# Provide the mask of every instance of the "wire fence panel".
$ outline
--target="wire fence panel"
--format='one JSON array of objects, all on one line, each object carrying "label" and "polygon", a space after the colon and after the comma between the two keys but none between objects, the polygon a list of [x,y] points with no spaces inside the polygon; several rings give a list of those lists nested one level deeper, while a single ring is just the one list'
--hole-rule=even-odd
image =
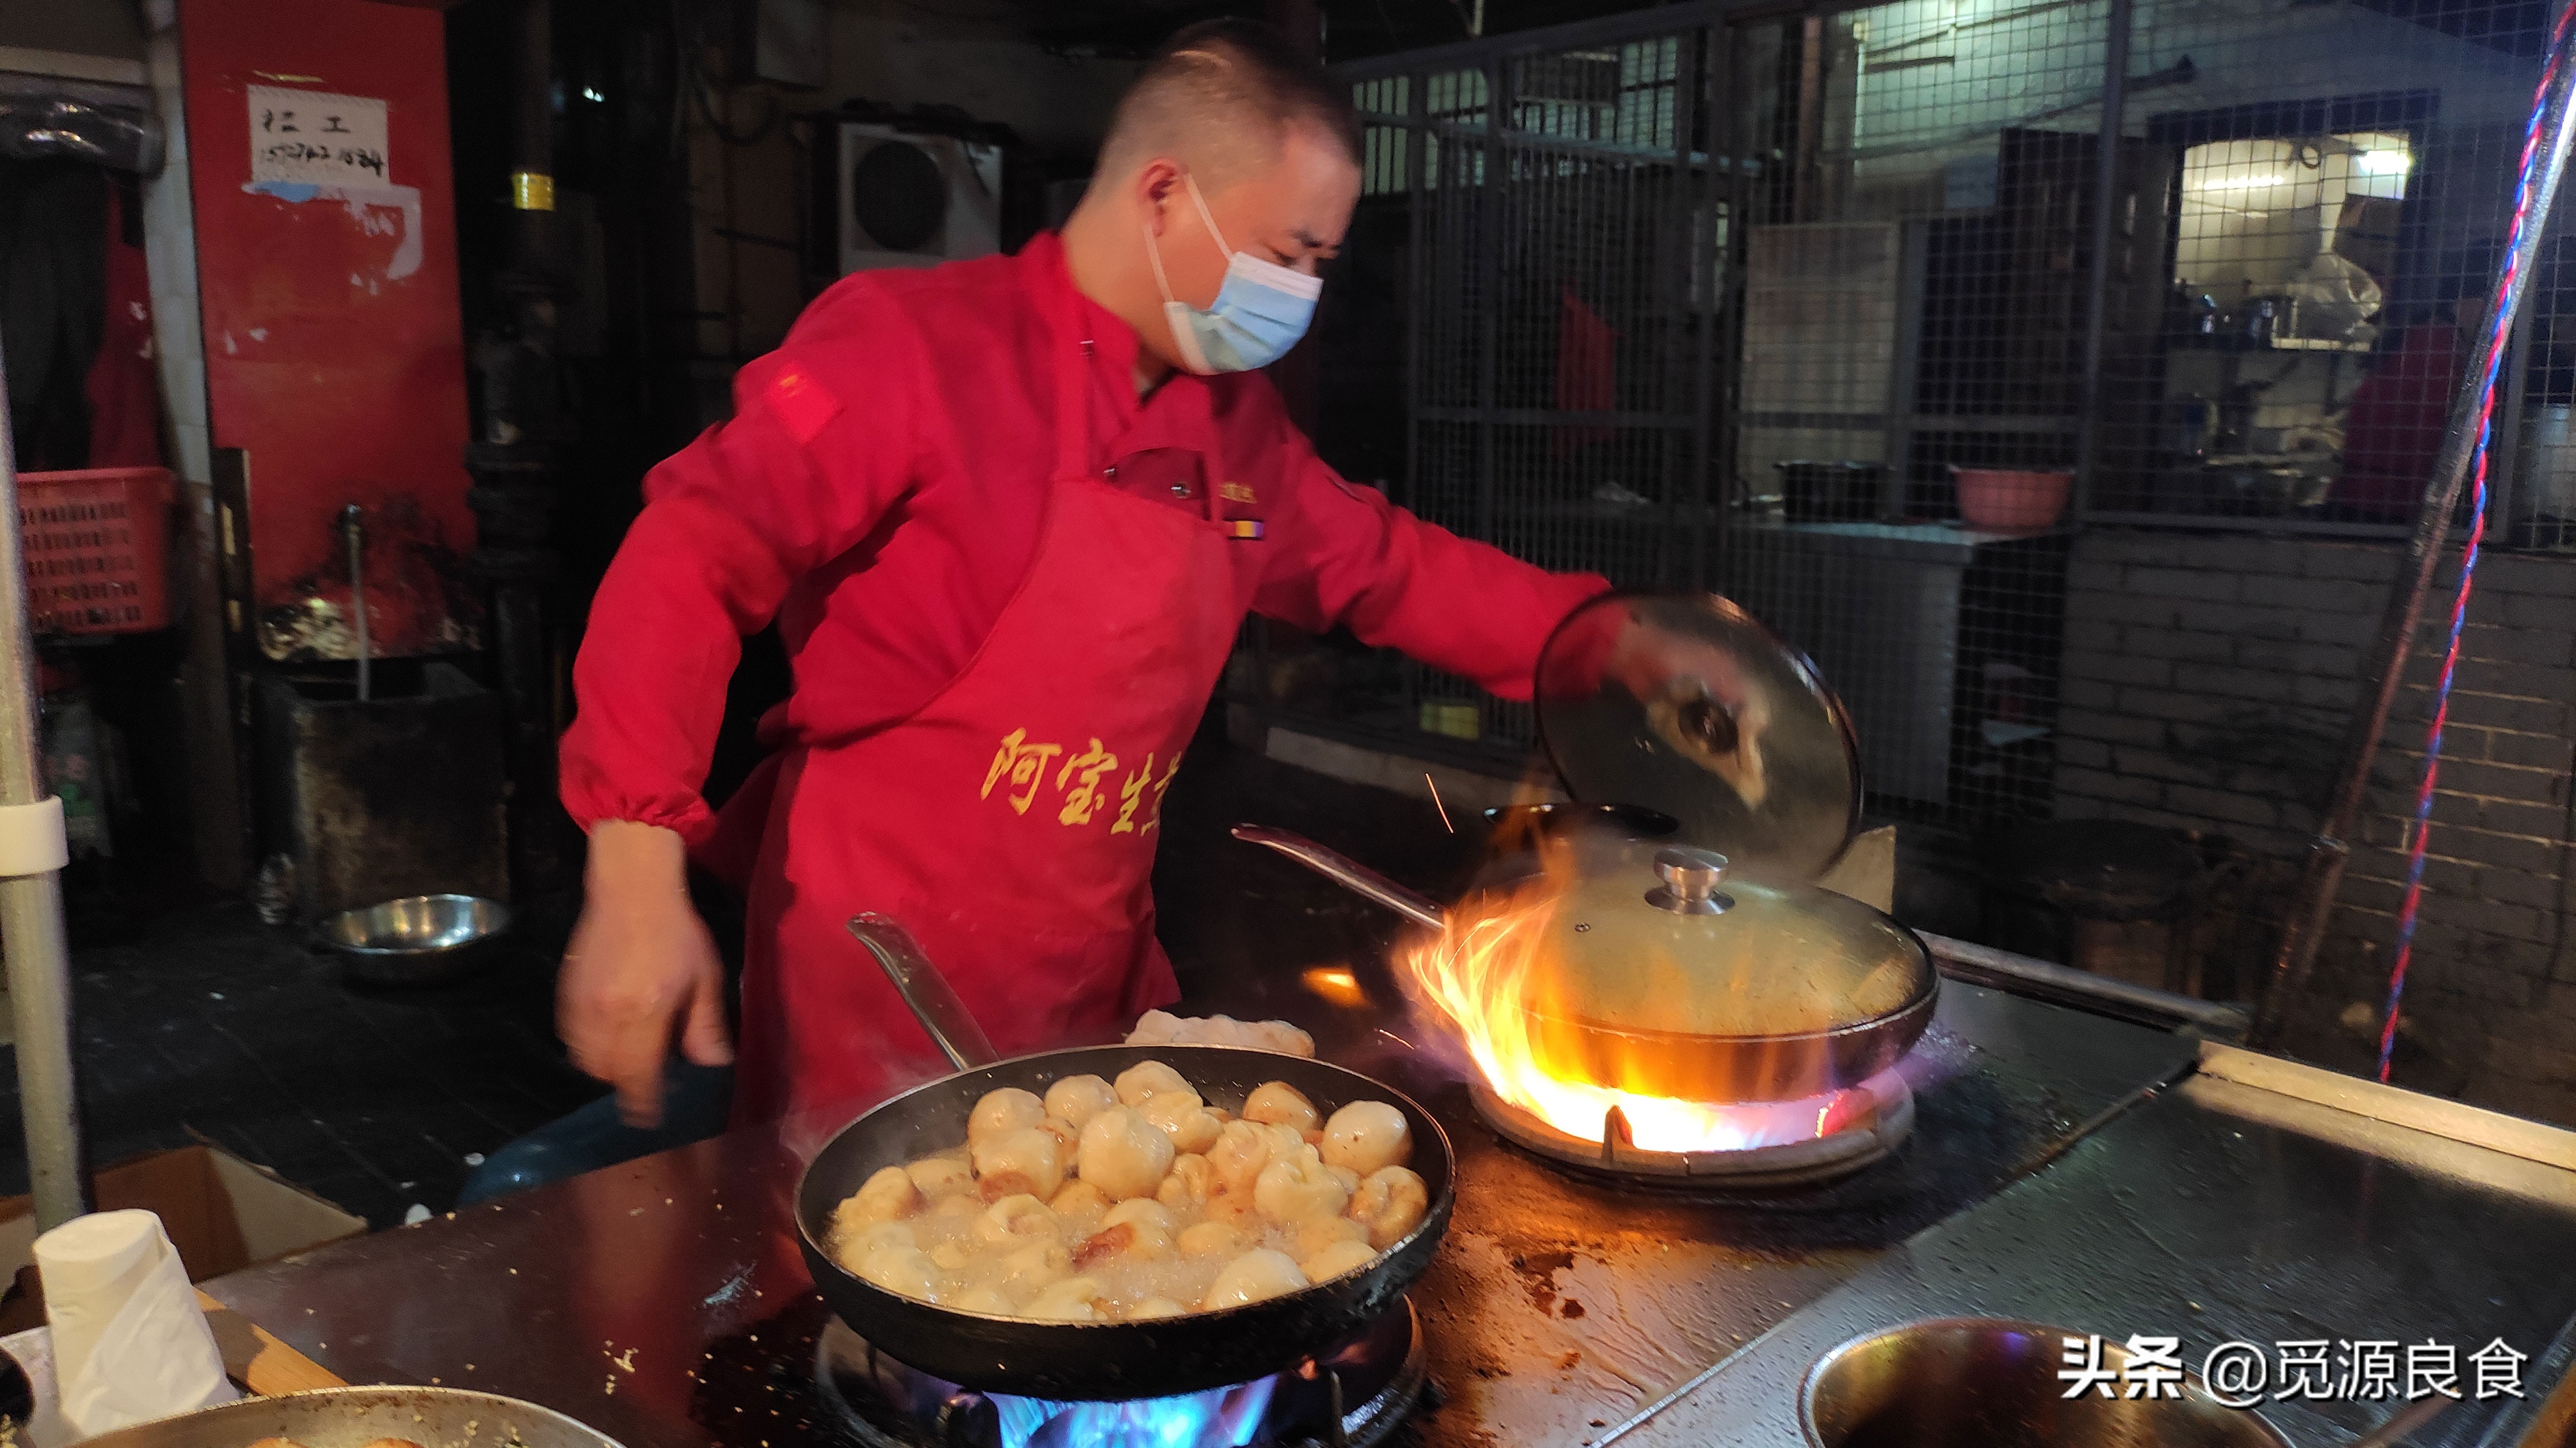
[{"label": "wire fence panel", "polygon": [[[1421,516],[1554,569],[1599,573],[1626,587],[1686,582],[1701,572],[1711,485],[1711,361],[1722,292],[1717,261],[1730,240],[1723,206],[1715,202],[1706,141],[1709,49],[1702,27],[1517,53],[1497,45],[1468,65],[1434,63],[1356,82],[1353,96],[1366,124],[1362,200],[1348,266],[1364,283],[1354,296],[1337,275],[1320,322],[1333,369],[1345,355],[1364,355],[1364,383],[1330,380],[1318,445],[1340,466],[1356,464]],[[1526,707],[1492,701],[1463,679],[1326,645],[1332,682],[1306,691],[1330,696],[1323,723],[1399,727],[1507,758],[1525,754],[1535,732]],[[1389,339],[1402,337],[1399,376],[1383,365]]]},{"label": "wire fence panel", "polygon": [[[1449,47],[1418,69],[1382,60],[1354,90],[1369,123],[1366,213],[1404,259],[1382,330],[1401,333],[1402,362],[1380,362],[1329,455],[1360,455],[1424,516],[1550,567],[1599,571],[1622,585],[1714,585],[1782,624],[1848,693],[1905,704],[1863,727],[1879,806],[1952,822],[2051,814],[2067,541],[2079,521],[2394,537],[2430,463],[2456,374],[2463,301],[2491,270],[2537,43],[2527,4],[2443,6],[2430,21],[2340,4],[1904,1],[1647,35],[1631,17],[1603,25],[1599,45]],[[2500,503],[2523,547],[2575,545],[2576,271],[2553,255],[2523,336],[2497,450]],[[1526,720],[1456,680],[1407,667],[1402,695],[1375,710],[1508,751],[1527,742]],[[2109,75],[2115,15],[2124,21],[2123,74]],[[2116,82],[2124,103],[2106,127],[2102,100]]]},{"label": "wire fence panel", "polygon": [[[1873,819],[1903,821],[1956,878],[1948,903],[1915,901],[1917,923],[2219,999],[2258,987],[2296,860],[2314,833],[2406,526],[2432,466],[2500,255],[2548,7],[2535,0],[1905,0],[1737,21],[1719,4],[1687,4],[1355,66],[1370,155],[1353,256],[1326,291],[1327,378],[1350,357],[1361,379],[1318,437],[1329,460],[1365,466],[1424,516],[1550,567],[1732,595],[1814,659],[1854,712]],[[2480,566],[2433,818],[2418,953],[2441,962],[2408,996],[2426,1030],[2417,1079],[2504,1107],[2576,1121],[2576,1075],[2563,1051],[2576,965],[2565,878],[2576,711],[2576,249],[2552,233],[2497,393],[2490,534],[2521,554]],[[2399,899],[2433,663],[2418,642],[2322,966],[2305,1051],[2376,1040],[2372,979]],[[1283,715],[1402,743],[1524,754],[1530,717],[1439,674],[1332,642]],[[2076,909],[2031,879],[2110,848],[2120,869],[2172,873],[2169,899]]]}]

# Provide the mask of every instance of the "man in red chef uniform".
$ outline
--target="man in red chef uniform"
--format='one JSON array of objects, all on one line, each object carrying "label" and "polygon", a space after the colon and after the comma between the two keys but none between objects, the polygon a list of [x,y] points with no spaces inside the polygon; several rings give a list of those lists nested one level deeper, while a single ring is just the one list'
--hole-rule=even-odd
[{"label": "man in red chef uniform", "polygon": [[[1016,256],[851,276],[812,303],[780,349],[740,370],[734,416],[652,471],[643,509],[602,583],[574,673],[580,714],[561,745],[564,800],[591,837],[586,904],[561,976],[560,1029],[581,1068],[616,1085],[630,1119],[651,1120],[670,1046],[707,1065],[729,1056],[718,954],[684,892],[684,856],[748,882],[737,1119],[855,1110],[942,1067],[845,921],[875,911],[907,925],[1005,1054],[1117,1034],[1178,991],[1154,934],[1149,878],[1163,799],[1247,610],[1318,632],[1335,627],[1524,698],[1543,639],[1602,579],[1552,575],[1417,520],[1319,461],[1259,371],[1302,335],[1360,192],[1360,132],[1346,93],[1268,29],[1222,20],[1181,32],[1146,68],[1117,111],[1089,190],[1060,235],[1041,235]],[[794,667],[794,694],[762,722],[772,754],[719,819],[699,796],[741,638],[776,619]]]}]

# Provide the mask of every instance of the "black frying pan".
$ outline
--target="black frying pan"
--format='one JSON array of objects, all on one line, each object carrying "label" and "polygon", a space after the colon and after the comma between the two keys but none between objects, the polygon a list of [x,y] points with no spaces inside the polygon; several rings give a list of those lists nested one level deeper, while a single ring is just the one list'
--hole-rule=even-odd
[{"label": "black frying pan", "polygon": [[[860,1336],[897,1359],[947,1382],[984,1391],[1059,1400],[1125,1400],[1196,1392],[1275,1374],[1331,1347],[1392,1305],[1429,1264],[1448,1223],[1453,1203],[1453,1153],[1440,1124],[1407,1096],[1370,1078],[1324,1062],[1263,1051],[1203,1046],[1114,1046],[1055,1051],[998,1062],[952,995],[893,922],[864,917],[852,929],[880,960],[943,1050],[968,1069],[891,1098],[840,1131],[806,1167],[795,1200],[801,1250],[826,1303]],[[1430,1200],[1424,1220],[1365,1269],[1288,1295],[1230,1309],[1134,1323],[1053,1323],[969,1314],[888,1292],[842,1269],[827,1251],[833,1210],[878,1170],[959,1146],[974,1104],[989,1090],[1015,1086],[1041,1094],[1058,1078],[1086,1073],[1108,1078],[1146,1059],[1167,1062],[1215,1105],[1235,1110],[1260,1083],[1284,1080],[1326,1114],[1356,1099],[1384,1100],[1406,1115],[1414,1141],[1410,1168],[1423,1178]]]}]

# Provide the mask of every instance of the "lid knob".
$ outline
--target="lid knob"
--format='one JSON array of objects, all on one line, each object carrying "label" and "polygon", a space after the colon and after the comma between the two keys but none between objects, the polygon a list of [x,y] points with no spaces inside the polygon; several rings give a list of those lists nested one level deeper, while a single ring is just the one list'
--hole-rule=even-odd
[{"label": "lid knob", "polygon": [[1708,850],[1689,847],[1666,847],[1653,856],[1654,867],[1663,885],[1646,893],[1646,901],[1658,908],[1684,915],[1716,915],[1734,907],[1734,899],[1716,890],[1729,865],[1725,856]]}]

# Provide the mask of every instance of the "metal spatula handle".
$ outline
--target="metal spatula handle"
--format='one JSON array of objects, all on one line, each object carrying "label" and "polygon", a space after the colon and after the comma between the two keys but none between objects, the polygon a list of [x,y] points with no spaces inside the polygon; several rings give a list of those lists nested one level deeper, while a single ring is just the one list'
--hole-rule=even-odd
[{"label": "metal spatula handle", "polygon": [[1444,909],[1436,902],[1338,853],[1292,831],[1243,823],[1230,831],[1239,840],[1268,846],[1349,889],[1435,931],[1445,929]]},{"label": "metal spatula handle", "polygon": [[863,913],[849,920],[847,929],[874,956],[918,1022],[950,1062],[961,1072],[994,1064],[1001,1056],[960,998],[903,925],[890,917]]}]

